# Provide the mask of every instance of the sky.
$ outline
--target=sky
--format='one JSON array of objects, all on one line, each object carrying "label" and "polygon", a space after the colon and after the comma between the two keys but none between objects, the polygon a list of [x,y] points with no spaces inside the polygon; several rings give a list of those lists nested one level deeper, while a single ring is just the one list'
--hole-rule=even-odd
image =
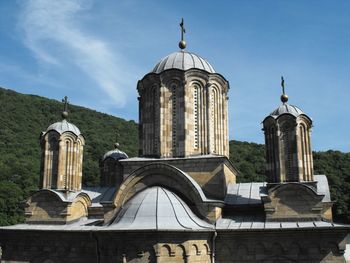
[{"label": "sky", "polygon": [[281,94],[280,79],[283,74],[290,104],[297,106],[313,119],[312,146],[315,151],[324,151],[330,149],[350,152],[350,109],[349,105],[350,49],[350,1],[296,0],[263,0],[178,1],[92,0],[29,0],[25,1],[0,0],[0,86],[27,94],[33,94],[59,100],[67,95],[71,103],[130,120],[138,120],[137,82],[154,67],[160,59],[178,50],[181,17],[185,20],[187,51],[195,53],[206,59],[218,73],[222,74],[230,83],[229,100],[229,119],[230,139],[260,143],[264,142],[261,121],[281,103],[279,98]]}]

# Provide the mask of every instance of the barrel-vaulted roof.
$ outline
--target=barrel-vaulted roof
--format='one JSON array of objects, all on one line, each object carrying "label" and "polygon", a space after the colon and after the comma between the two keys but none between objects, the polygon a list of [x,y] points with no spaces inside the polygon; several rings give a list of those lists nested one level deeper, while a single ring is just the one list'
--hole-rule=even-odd
[{"label": "barrel-vaulted roof", "polygon": [[197,217],[183,200],[173,192],[165,188],[158,186],[154,186],[144,190],[135,195],[132,199],[128,200],[119,212],[114,221],[109,227],[110,228],[133,230],[184,230],[209,230],[214,229],[212,225]]}]

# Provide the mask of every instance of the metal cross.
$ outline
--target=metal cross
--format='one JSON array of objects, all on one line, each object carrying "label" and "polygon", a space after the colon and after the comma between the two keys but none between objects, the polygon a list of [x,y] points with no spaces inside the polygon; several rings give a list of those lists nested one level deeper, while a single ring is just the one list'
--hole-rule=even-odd
[{"label": "metal cross", "polygon": [[183,17],[180,24],[181,30],[181,41],[184,41],[184,33],[186,33],[184,26],[184,20]]},{"label": "metal cross", "polygon": [[64,111],[67,112],[68,110],[68,102],[69,104],[68,98],[66,95],[63,100],[62,98],[62,102],[64,103]]},{"label": "metal cross", "polygon": [[284,79],[282,75],[281,77],[281,85],[283,93],[284,96],[285,94],[285,90]]}]

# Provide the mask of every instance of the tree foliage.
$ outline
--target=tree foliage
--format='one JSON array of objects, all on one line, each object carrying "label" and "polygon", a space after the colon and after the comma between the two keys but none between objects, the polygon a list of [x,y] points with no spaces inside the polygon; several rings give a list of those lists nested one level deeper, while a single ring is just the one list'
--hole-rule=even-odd
[{"label": "tree foliage", "polygon": [[[20,94],[13,91],[0,88],[0,207],[0,225],[13,224],[23,220],[23,206],[20,202],[27,198],[29,194],[38,188],[39,180],[41,151],[39,141],[40,133],[46,130],[49,125],[57,121],[61,121],[62,103],[52,100],[37,96]],[[113,149],[117,133],[121,149],[131,156],[136,156],[138,144],[138,132],[136,123],[81,107],[70,105],[68,121],[75,124],[82,132],[86,140],[86,144],[84,148],[83,175],[83,184],[88,186],[99,185],[99,159],[107,151]]]},{"label": "tree foliage", "polygon": [[[38,187],[39,181],[40,160],[41,156],[39,142],[40,132],[45,130],[50,124],[61,120],[62,103],[52,100],[37,96],[20,94],[13,91],[0,88],[0,220],[0,225],[6,225],[18,223],[24,221],[23,201]],[[137,155],[138,139],[138,133],[137,124],[133,121],[128,121],[109,115],[85,108],[72,105],[70,107],[69,121],[77,125],[82,132],[86,140],[86,145],[84,149],[83,176],[83,184],[87,186],[99,185],[99,172],[98,161],[105,152],[112,149],[116,138],[116,133],[120,134],[118,140],[121,149],[131,157]],[[344,153],[337,151],[329,151],[325,152],[314,152],[315,174],[327,174],[331,189],[331,197],[335,201],[334,210],[334,216],[339,221],[350,223],[350,202],[349,198],[350,186],[350,153]],[[234,141],[230,141],[230,159],[240,173],[237,182],[265,181],[265,152],[264,145],[253,143]]]}]

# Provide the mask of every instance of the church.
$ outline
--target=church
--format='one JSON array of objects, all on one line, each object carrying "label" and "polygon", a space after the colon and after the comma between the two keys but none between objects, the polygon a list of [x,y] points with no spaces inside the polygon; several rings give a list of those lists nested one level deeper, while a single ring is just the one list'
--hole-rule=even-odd
[{"label": "church", "polygon": [[52,124],[41,134],[40,141],[42,152],[41,160],[40,189],[25,201],[25,223],[0,228],[1,262],[57,263],[62,262],[171,263],[286,262],[345,262],[344,254],[346,244],[345,237],[350,231],[350,226],[334,223],[332,217],[332,201],[326,175],[314,175],[311,142],[312,119],[298,107],[289,104],[282,79],[281,103],[262,120],[266,152],[266,182],[238,183],[236,179],[238,172],[229,160],[228,103],[229,83],[205,58],[185,50],[184,27],[182,20],[180,50],[161,59],[137,84],[139,107],[139,156],[130,158],[121,149],[118,144],[99,159],[101,185],[97,187],[82,187],[83,168],[83,156],[85,141],[84,132],[68,121],[68,103],[65,97],[62,120]]}]

